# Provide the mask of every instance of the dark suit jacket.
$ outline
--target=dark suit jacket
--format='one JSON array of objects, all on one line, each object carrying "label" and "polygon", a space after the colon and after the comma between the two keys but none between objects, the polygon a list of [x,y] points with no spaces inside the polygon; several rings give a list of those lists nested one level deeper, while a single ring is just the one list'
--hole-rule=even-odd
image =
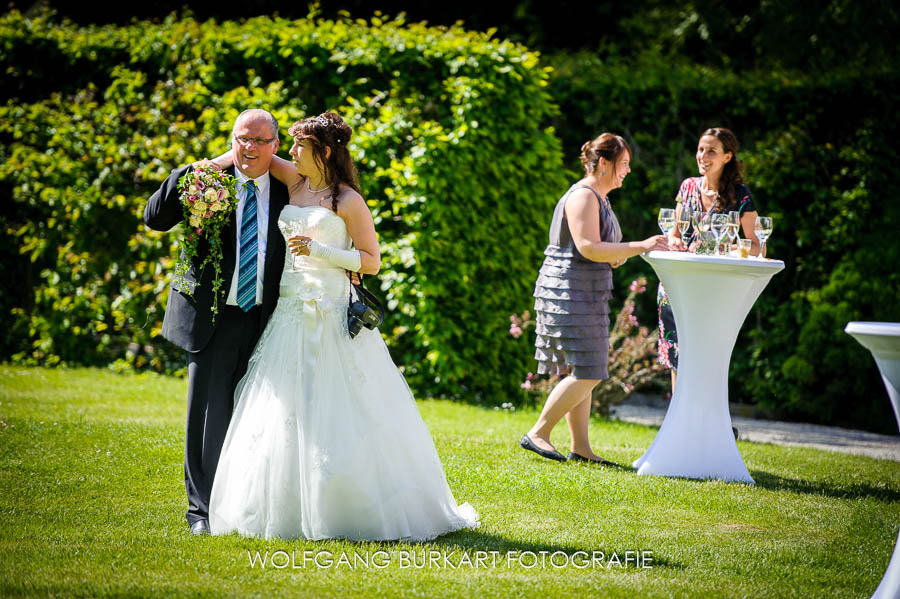
[{"label": "dark suit jacket", "polygon": [[[214,321],[212,311],[213,300],[212,283],[214,272],[213,264],[208,264],[201,273],[197,268],[209,251],[208,244],[201,242],[197,257],[185,277],[190,284],[197,283],[192,297],[172,284],[161,333],[165,338],[189,352],[199,352],[206,347],[215,330],[219,318]],[[277,303],[286,246],[277,224],[279,215],[290,197],[285,185],[271,177],[270,183],[267,245],[263,278],[263,292],[260,331],[263,330]],[[184,166],[173,170],[160,187],[149,199],[144,212],[144,223],[153,230],[166,231],[183,221],[183,209],[179,200],[178,181],[192,167]],[[224,307],[236,264],[236,227],[234,213],[229,223],[222,231],[223,238],[222,285],[219,291],[218,306],[220,314]],[[225,171],[234,175],[234,166]]]}]

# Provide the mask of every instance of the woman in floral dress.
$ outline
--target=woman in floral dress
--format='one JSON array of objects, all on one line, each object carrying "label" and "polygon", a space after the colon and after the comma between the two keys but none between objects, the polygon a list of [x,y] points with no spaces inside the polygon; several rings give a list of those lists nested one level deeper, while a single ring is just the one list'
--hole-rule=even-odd
[{"label": "woman in floral dress", "polygon": [[[757,211],[748,188],[742,179],[742,164],[737,155],[739,144],[737,138],[730,130],[723,128],[710,128],[704,132],[699,141],[696,156],[700,176],[687,178],[681,184],[675,200],[676,222],[686,207],[695,212],[727,213],[733,211],[740,213],[740,222],[744,237],[752,241],[751,254],[759,255],[760,245],[754,230]],[[674,392],[678,359],[678,344],[673,312],[663,285],[659,284],[658,293],[659,321],[658,362],[672,371],[672,391]],[[684,251],[688,249],[676,226],[669,236],[669,249]],[[687,233],[688,240],[693,234],[692,224]]]}]

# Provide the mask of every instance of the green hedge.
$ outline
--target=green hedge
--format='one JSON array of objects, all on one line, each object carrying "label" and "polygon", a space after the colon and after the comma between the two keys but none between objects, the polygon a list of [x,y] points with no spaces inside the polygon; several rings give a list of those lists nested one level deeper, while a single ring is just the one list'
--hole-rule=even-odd
[{"label": "green hedge", "polygon": [[[748,317],[732,356],[730,389],[732,400],[756,403],[773,416],[860,427],[896,434],[896,423],[871,354],[842,331],[849,320],[900,321],[900,247],[895,238],[900,226],[900,209],[895,201],[896,142],[900,129],[895,113],[900,100],[900,68],[814,74],[770,71],[735,72],[701,67],[648,52],[626,63],[589,54],[551,56],[556,69],[549,84],[565,118],[557,123],[565,148],[579,143],[583,131],[611,130],[624,133],[634,147],[633,173],[614,201],[626,238],[652,234],[658,208],[672,206],[681,179],[698,175],[694,156],[698,135],[711,125],[731,128],[741,140],[747,180],[760,214],[773,216],[775,225],[768,255],[786,262],[786,270],[775,276]],[[637,274],[653,274],[644,263],[633,260],[615,272],[619,289]],[[645,301],[641,319],[651,318],[656,303]]]},{"label": "green hedge", "polygon": [[402,22],[257,19],[220,23],[171,18],[160,24],[139,21],[123,27],[78,27],[45,14],[29,19],[14,10],[0,19],[0,56],[4,65],[0,126],[0,185],[6,205],[1,225],[12,242],[0,250],[3,279],[23,281],[0,300],[5,319],[0,358],[33,363],[108,364],[173,371],[184,365],[181,354],[159,336],[178,234],[150,232],[141,224],[142,205],[172,167],[224,151],[232,122],[241,109],[268,107],[283,125],[282,155],[287,156],[286,126],[296,119],[332,108],[343,114],[355,131],[351,146],[380,237],[384,259],[380,286],[391,312],[382,330],[416,392],[495,402],[516,391],[532,354],[508,335],[508,315],[530,295],[552,206],[565,184],[559,140],[545,125],[555,112],[537,55],[520,46],[456,28],[435,28]]},{"label": "green hedge", "polygon": [[[593,53],[540,57],[524,48],[477,33],[393,21],[256,20],[219,23],[170,18],[160,24],[137,22],[125,27],[77,27],[46,14],[29,19],[14,11],[0,18],[3,103],[0,115],[0,223],[11,242],[0,247],[0,275],[14,283],[0,299],[6,325],[0,335],[0,358],[39,363],[109,364],[175,372],[183,365],[181,354],[158,337],[177,236],[147,231],[139,221],[144,201],[173,166],[224,151],[232,119],[243,107],[269,107],[283,124],[329,108],[341,111],[357,132],[351,145],[384,248],[385,264],[379,282],[392,313],[382,331],[417,392],[499,403],[522,392],[517,385],[533,366],[530,349],[507,335],[508,315],[531,307],[530,294],[554,201],[580,169],[576,156],[582,141],[606,129],[623,133],[634,146],[633,174],[612,199],[627,239],[654,234],[657,208],[670,205],[681,178],[697,173],[693,156],[698,134],[711,125],[732,127],[742,141],[749,184],[761,212],[776,217],[770,251],[787,265],[761,296],[745,325],[732,359],[731,397],[756,403],[776,416],[894,431],[893,418],[872,359],[842,329],[847,320],[900,320],[898,213],[891,182],[898,159],[900,72],[896,67],[822,73],[716,70],[644,49],[625,61]],[[640,259],[614,271],[619,298],[634,277],[653,274]],[[652,294],[645,294],[636,312],[643,323],[656,319]]]}]

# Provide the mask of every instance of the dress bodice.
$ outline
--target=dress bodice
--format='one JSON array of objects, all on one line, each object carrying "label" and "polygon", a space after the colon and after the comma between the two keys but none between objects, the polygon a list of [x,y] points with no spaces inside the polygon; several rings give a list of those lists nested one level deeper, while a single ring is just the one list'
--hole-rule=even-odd
[{"label": "dress bodice", "polygon": [[[349,280],[344,269],[335,266],[319,258],[308,256],[295,257],[287,247],[285,254],[285,262],[280,287],[280,297],[298,297],[304,300],[318,300],[341,297],[346,299],[349,288]],[[299,206],[287,204],[279,215],[278,226],[286,242],[295,235],[307,236],[323,244],[342,249],[348,249],[351,244],[351,239],[344,220],[329,209],[321,206]]]}]

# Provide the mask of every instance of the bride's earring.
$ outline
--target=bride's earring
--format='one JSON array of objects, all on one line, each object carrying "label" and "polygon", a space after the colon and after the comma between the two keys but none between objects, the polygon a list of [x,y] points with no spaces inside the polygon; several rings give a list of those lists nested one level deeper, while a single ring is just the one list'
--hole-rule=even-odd
[{"label": "bride's earring", "polygon": [[606,173],[606,171],[604,170],[602,171],[601,172],[601,176],[604,177],[605,177]]}]

